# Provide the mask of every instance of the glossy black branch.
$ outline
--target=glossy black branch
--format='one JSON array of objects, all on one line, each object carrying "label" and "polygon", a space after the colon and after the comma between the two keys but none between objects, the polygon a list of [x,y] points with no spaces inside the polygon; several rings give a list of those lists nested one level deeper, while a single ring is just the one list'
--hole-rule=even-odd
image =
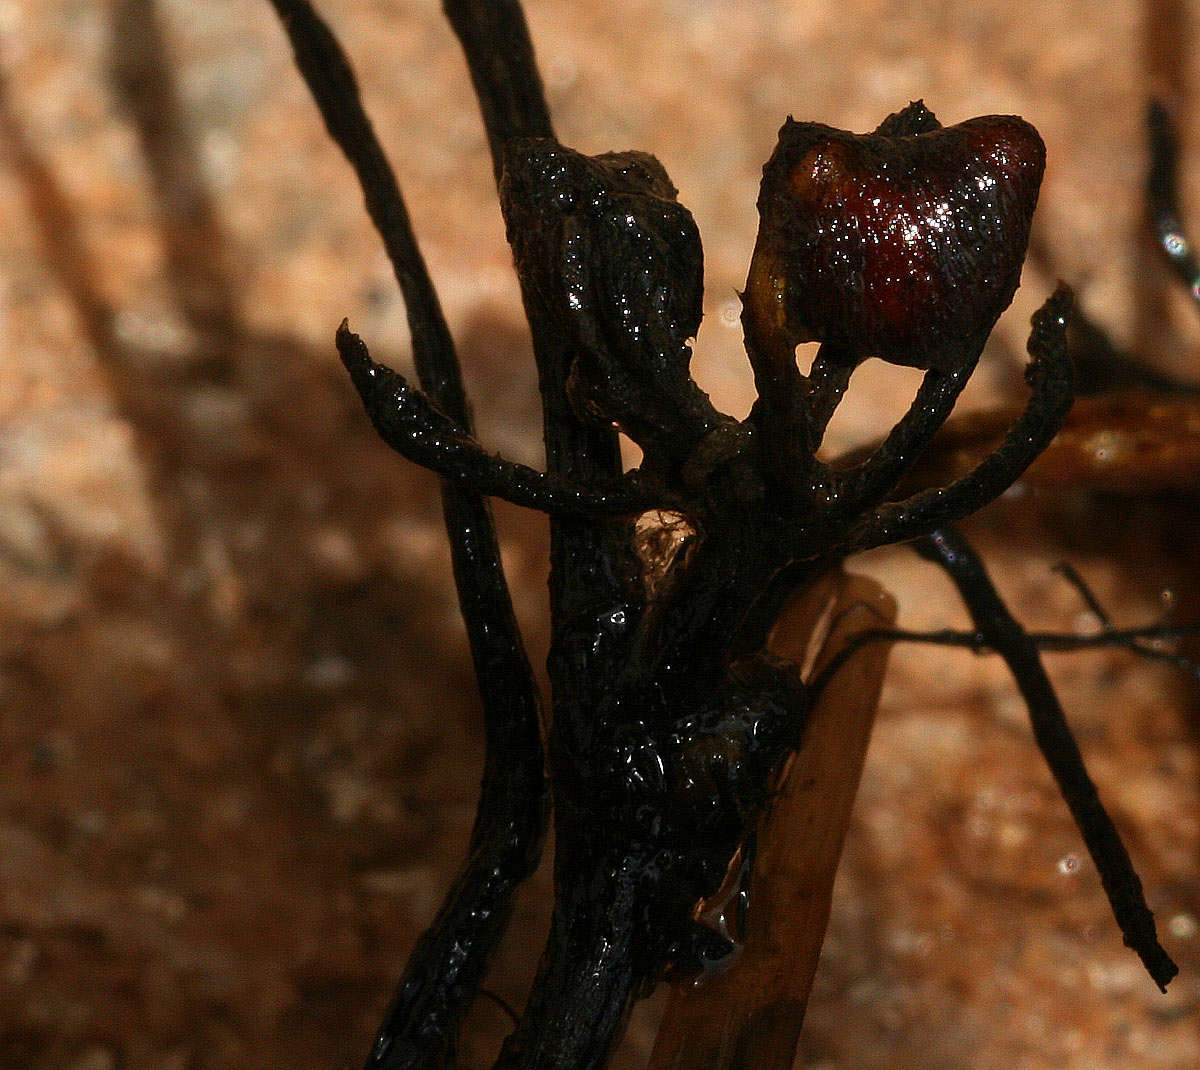
[{"label": "glossy black branch", "polygon": [[355,75],[338,41],[308,0],[271,0],[290,39],[298,66],[332,136],[355,170],[370,217],[381,237],[405,300],[414,356],[422,386],[442,412],[469,429],[470,417],[454,345],[432,282],[417,243],[399,185],[363,107]]},{"label": "glossy black branch", "polygon": [[1072,302],[1071,291],[1062,285],[1033,317],[1033,328],[1027,346],[1032,359],[1025,372],[1032,393],[1024,411],[999,446],[972,471],[947,487],[923,492],[903,502],[881,506],[842,546],[846,552],[863,550],[877,546],[910,540],[965,517],[993,500],[1017,480],[1056,435],[1073,401],[1074,374],[1066,346],[1066,330]]},{"label": "glossy black branch", "polygon": [[[443,8],[461,43],[484,120],[505,221],[532,336],[541,392],[547,469],[555,475],[590,484],[603,484],[620,479],[623,467],[617,430],[610,426],[595,426],[580,418],[569,397],[569,378],[578,347],[557,321],[551,303],[560,253],[556,239],[551,248],[543,245],[538,221],[527,214],[531,206],[512,194],[515,147],[530,139],[553,141],[553,132],[525,19],[518,0],[445,0]],[[606,598],[617,601],[625,596],[614,565],[622,556],[623,532],[607,526],[551,517],[551,620],[558,622],[571,605]]]},{"label": "glossy black branch", "polygon": [[488,136],[497,185],[500,181],[508,145],[517,138],[554,138],[553,128],[523,11],[518,0],[444,0],[443,9],[462,45]]},{"label": "glossy black branch", "polygon": [[377,431],[386,443],[410,461],[481,494],[502,498],[514,504],[556,515],[597,516],[632,516],[651,509],[671,509],[679,505],[665,490],[644,486],[635,474],[608,488],[585,487],[492,454],[435,406],[421,391],[414,389],[400,373],[373,361],[365,344],[344,322],[336,334],[337,348]]},{"label": "glossy black branch", "polygon": [[977,357],[946,369],[933,368],[927,371],[910,408],[869,458],[849,473],[837,473],[833,479],[829,498],[831,511],[843,516],[855,515],[866,506],[880,501],[893,489],[947,419],[976,366]]},{"label": "glossy black branch", "polygon": [[1178,142],[1173,120],[1166,106],[1160,100],[1152,100],[1148,106],[1147,121],[1150,161],[1146,182],[1147,209],[1159,247],[1172,271],[1185,285],[1194,303],[1200,308],[1200,266],[1181,217],[1178,188]]},{"label": "glossy black branch", "polygon": [[[450,544],[455,580],[483,705],[487,746],[481,791],[467,866],[410,958],[367,1064],[372,1068],[437,1066],[452,1060],[460,1025],[482,980],[490,954],[507,926],[514,891],[536,865],[547,817],[537,688],[516,624],[490,513],[479,492],[447,482],[442,489],[443,515]],[[381,236],[404,297],[419,380],[438,411],[469,435],[471,421],[455,348],[431,280],[417,244],[399,186],[363,108],[354,74],[336,38],[307,0],[272,0],[292,44],[298,65],[332,136],[355,169],[371,219]]]},{"label": "glossy black branch", "polygon": [[1147,906],[1140,881],[1117,830],[1099,798],[1034,642],[1006,608],[978,556],[958,534],[947,527],[920,541],[915,548],[924,557],[939,565],[956,585],[977,630],[987,644],[1005,659],[1028,707],[1035,739],[1051,770],[1094,861],[1127,946],[1138,954],[1153,980],[1163,991],[1179,970],[1158,942],[1152,913]]}]

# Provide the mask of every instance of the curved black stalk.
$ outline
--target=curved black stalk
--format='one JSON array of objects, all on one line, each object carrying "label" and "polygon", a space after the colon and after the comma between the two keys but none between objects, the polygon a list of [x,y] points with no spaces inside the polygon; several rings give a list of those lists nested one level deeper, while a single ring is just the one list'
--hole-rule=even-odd
[{"label": "curved black stalk", "polygon": [[947,419],[975,368],[984,343],[979,343],[975,357],[947,368],[930,368],[918,388],[912,404],[867,460],[850,471],[835,474],[830,489],[830,511],[848,517],[862,510],[864,505],[880,500],[892,491]]},{"label": "curved black stalk", "polygon": [[947,527],[916,543],[917,553],[940,566],[954,582],[983,641],[1005,659],[1026,702],[1036,742],[1046,760],[1098,870],[1126,945],[1138,954],[1153,980],[1163,991],[1179,970],[1158,941],[1153,916],[1146,904],[1141,883],[1116,828],[1100,800],[1034,642],[1006,608],[979,558],[959,534]]},{"label": "curved black stalk", "polygon": [[[934,368],[927,371],[910,408],[866,461],[849,472],[838,472],[832,477],[829,497],[830,511],[836,515],[847,516],[856,514],[867,504],[878,501],[892,491],[951,413],[958,398],[974,370],[977,356],[945,369]],[[982,350],[981,342],[975,353]]]},{"label": "curved black stalk", "polygon": [[[536,684],[517,628],[490,513],[481,494],[458,484],[442,483],[443,514],[451,548],[455,579],[482,699],[487,747],[482,785],[467,867],[446,899],[434,924],[415,948],[367,1064],[371,1067],[432,1067],[451,1061],[457,1035],[485,972],[487,960],[508,923],[513,892],[536,865],[546,822],[545,789]],[[297,63],[334,138],[355,168],[372,219],[383,240],[404,297],[419,380],[435,405],[468,433],[472,424],[455,349],[435,290],[419,250],[397,182],[362,106],[354,75],[337,40],[307,0],[272,0],[295,50]]]},{"label": "curved black stalk", "polygon": [[578,485],[488,452],[478,442],[437,409],[421,391],[413,389],[401,374],[373,361],[364,342],[343,323],[335,336],[338,350],[380,437],[407,459],[477,493],[501,498],[514,504],[554,515],[571,515],[592,517],[637,515],[650,509],[670,509],[680,505],[670,493],[633,473],[611,486]]},{"label": "curved black stalk", "polygon": [[406,304],[406,314],[412,336],[413,355],[421,385],[439,409],[469,431],[471,420],[454,344],[413,230],[400,188],[363,106],[354,72],[333,33],[308,0],[271,0],[289,37],[299,69],[319,109],[328,131],[355,170],[369,215],[384,244]]},{"label": "curved black stalk", "polygon": [[1033,317],[1033,328],[1028,345],[1032,360],[1025,373],[1033,391],[1025,409],[999,446],[968,474],[945,488],[926,491],[903,502],[881,506],[839,547],[843,553],[855,552],[882,545],[914,539],[948,523],[952,523],[980,509],[1005,491],[1044,450],[1061,426],[1073,400],[1074,373],[1066,347],[1066,329],[1073,297],[1069,289],[1062,285]]}]

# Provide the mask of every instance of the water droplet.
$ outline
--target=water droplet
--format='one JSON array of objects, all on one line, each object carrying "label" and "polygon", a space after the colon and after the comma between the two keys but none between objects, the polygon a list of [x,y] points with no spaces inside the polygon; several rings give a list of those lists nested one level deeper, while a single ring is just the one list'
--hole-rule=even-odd
[{"label": "water droplet", "polygon": [[1069,876],[1077,872],[1080,864],[1079,857],[1073,854],[1068,854],[1059,859],[1057,866],[1059,872],[1064,876]]},{"label": "water droplet", "polygon": [[1188,248],[1188,243],[1182,234],[1173,232],[1165,235],[1163,239],[1164,246],[1169,255],[1178,256],[1186,253]]},{"label": "water droplet", "polygon": [[1168,927],[1172,935],[1179,939],[1192,939],[1200,929],[1200,923],[1193,915],[1185,913],[1180,913],[1175,915],[1169,920]]}]

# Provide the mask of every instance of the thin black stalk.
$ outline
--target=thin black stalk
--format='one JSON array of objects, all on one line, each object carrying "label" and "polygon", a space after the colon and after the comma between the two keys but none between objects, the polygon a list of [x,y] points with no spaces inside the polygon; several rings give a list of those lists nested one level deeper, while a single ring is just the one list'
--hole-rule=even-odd
[{"label": "thin black stalk", "polygon": [[[452,1059],[457,1035],[486,969],[487,960],[508,923],[513,892],[536,865],[546,824],[546,797],[536,684],[515,621],[490,512],[479,492],[446,482],[442,485],[443,515],[450,544],[455,579],[483,705],[487,749],[481,791],[466,870],[446,899],[436,921],[414,950],[366,1065],[377,1068],[432,1067]],[[399,186],[364,110],[353,72],[336,38],[307,0],[272,0],[292,43],[297,63],[331,133],[356,171],[371,218],[384,243],[405,301],[420,384],[438,408],[469,433],[471,421],[455,348],[435,290],[417,244]]]},{"label": "thin black stalk", "polygon": [[1061,575],[1074,588],[1089,610],[1098,620],[1103,628],[1107,631],[1112,631],[1112,624],[1111,619],[1097,597],[1077,570],[1070,563],[1063,561],[1054,566],[1054,570]]},{"label": "thin black stalk", "polygon": [[[1190,636],[1200,635],[1200,625],[1179,625],[1164,623],[1135,628],[1109,630],[1089,635],[1065,635],[1031,631],[1030,636],[1042,649],[1050,651],[1070,651],[1116,645],[1121,646],[1138,641],[1171,641]],[[1142,656],[1151,653],[1141,647],[1129,648]]]},{"label": "thin black stalk", "polygon": [[[1173,642],[1187,637],[1200,635],[1200,625],[1175,625],[1166,623],[1125,629],[1114,629],[1083,635],[1030,631],[1025,634],[1039,651],[1050,653],[1071,653],[1091,649],[1119,648],[1142,658],[1164,662],[1200,679],[1200,667],[1191,658],[1147,644],[1158,642]],[[812,686],[818,692],[853,653],[865,646],[878,642],[919,644],[966,649],[978,654],[995,653],[983,632],[952,629],[917,631],[903,629],[882,628],[861,631]]]},{"label": "thin black stalk", "polygon": [[522,7],[517,0],[444,0],[443,9],[462,45],[485,123],[497,185],[501,180],[507,146],[516,138],[554,138],[553,128]]},{"label": "thin black stalk", "polygon": [[[1170,665],[1200,680],[1200,667],[1194,659],[1175,651],[1165,650],[1155,646],[1144,637],[1127,638],[1119,645],[1149,660],[1158,660]],[[1111,635],[1116,632],[1108,615],[1081,575],[1069,563],[1063,562],[1054,568],[1074,587],[1089,609],[1098,619],[1105,634]],[[1181,629],[1174,632],[1174,638],[1180,638],[1188,629]]]},{"label": "thin black stalk", "polygon": [[415,360],[421,385],[440,410],[470,431],[471,420],[454,345],[420,249],[397,180],[362,104],[356,77],[336,37],[308,0],[271,0],[289,37],[298,66],[331,135],[355,170],[369,215],[384,244],[405,301]]},{"label": "thin black stalk", "polygon": [[499,497],[517,505],[551,514],[590,517],[636,515],[651,509],[668,509],[682,507],[669,492],[634,473],[616,484],[596,487],[576,484],[491,453],[435,407],[422,392],[411,387],[401,374],[373,361],[364,342],[343,323],[336,336],[338,350],[380,437],[407,459],[450,480],[485,495]]},{"label": "thin black stalk", "polygon": [[1126,945],[1138,954],[1152,978],[1162,991],[1179,970],[1158,941],[1153,916],[1145,901],[1142,886],[1117,829],[1102,804],[1033,641],[1007,609],[978,556],[958,533],[947,527],[916,543],[917,552],[941,567],[954,582],[984,642],[1004,657],[1027,705],[1035,737],[1095,863]]},{"label": "thin black stalk", "polygon": [[944,488],[926,491],[902,502],[880,506],[839,547],[842,553],[856,552],[882,545],[916,539],[945,524],[955,522],[992,501],[1017,480],[1056,435],[1073,401],[1074,374],[1066,346],[1066,331],[1072,299],[1071,291],[1062,285],[1033,317],[1033,329],[1027,346],[1032,359],[1025,372],[1032,394],[1024,411],[997,448],[967,475]]},{"label": "thin black stalk", "polygon": [[830,510],[836,515],[847,516],[856,514],[867,504],[880,501],[892,490],[948,418],[977,363],[977,357],[960,365],[927,371],[911,406],[869,458],[850,472],[836,473],[831,482]]}]

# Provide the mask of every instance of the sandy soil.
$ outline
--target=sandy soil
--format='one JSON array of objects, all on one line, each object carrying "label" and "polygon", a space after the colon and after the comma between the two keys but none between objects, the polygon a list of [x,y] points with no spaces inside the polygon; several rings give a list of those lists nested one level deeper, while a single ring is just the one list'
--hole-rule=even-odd
[{"label": "sandy soil", "polygon": [[[345,164],[325,137],[265,1],[0,0],[0,1066],[79,1070],[358,1066],[400,965],[455,871],[470,827],[481,752],[478,709],[450,582],[433,481],[378,445],[335,359],[332,331],[345,315],[383,360],[408,364],[404,311]],[[1200,1064],[1200,822],[1195,691],[1167,670],[1111,653],[1053,657],[1051,667],[1102,791],[1127,837],[1181,976],[1163,998],[1120,944],[1097,879],[1030,739],[1018,697],[998,663],[958,653],[913,648],[896,653],[843,867],[800,1065],[827,1068],[1182,1068]],[[588,152],[637,147],[661,157],[705,236],[707,299],[695,373],[723,408],[742,416],[752,400],[734,300],[753,244],[758,172],[787,113],[862,130],[919,96],[948,123],[985,112],[1020,112],[1043,131],[1050,159],[1025,286],[997,331],[964,411],[1017,397],[1026,319],[1060,275],[1078,286],[1085,309],[1119,342],[1171,372],[1195,375],[1200,327],[1141,239],[1142,103],[1153,88],[1181,108],[1185,174],[1200,174],[1188,69],[1197,14],[1183,3],[908,4],[893,0],[529,0],[529,15],[562,140]],[[534,379],[480,128],[459,53],[432,0],[326,0],[399,173],[463,355],[484,439],[518,459],[540,464]],[[1121,623],[1200,614],[1194,502],[1105,499],[1068,487],[1012,494],[971,526],[1009,597],[1030,625],[1068,630],[1095,625],[1051,566],[1070,559]],[[534,661],[545,658],[545,530],[535,517],[500,507],[502,544]],[[918,627],[962,623],[946,585],[908,553],[888,550],[861,563],[900,596],[903,622]],[[838,447],[873,438],[905,405],[912,377],[873,369],[857,377],[832,433]],[[550,884],[540,874],[523,898],[490,987],[518,1004],[538,951]],[[479,1003],[462,1065],[484,1067],[508,1024],[493,1004]],[[617,1065],[643,1063],[653,1031],[653,1002],[637,1014]]]}]

